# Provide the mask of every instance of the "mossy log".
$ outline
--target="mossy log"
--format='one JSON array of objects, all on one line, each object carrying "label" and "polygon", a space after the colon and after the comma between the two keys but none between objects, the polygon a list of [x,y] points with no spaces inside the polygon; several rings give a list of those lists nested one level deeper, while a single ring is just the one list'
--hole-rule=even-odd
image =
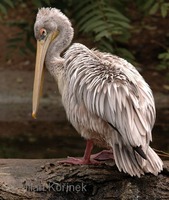
[{"label": "mossy log", "polygon": [[26,159],[0,159],[0,200],[28,200],[26,199],[41,200],[90,200],[117,199],[130,200],[141,199],[153,200],[164,199],[169,200],[169,161],[165,161],[165,164],[163,172],[157,176],[147,174],[141,178],[133,177],[118,171],[115,165],[111,162],[98,165],[78,165],[58,164],[56,159],[44,159],[40,160]]}]

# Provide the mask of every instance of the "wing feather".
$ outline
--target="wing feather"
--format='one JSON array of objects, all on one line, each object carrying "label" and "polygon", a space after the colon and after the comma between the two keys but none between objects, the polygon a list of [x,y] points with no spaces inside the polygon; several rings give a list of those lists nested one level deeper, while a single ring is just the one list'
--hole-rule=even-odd
[{"label": "wing feather", "polygon": [[[73,88],[73,95],[75,95],[78,102],[84,104],[88,111],[96,115],[116,128],[123,139],[123,143],[134,147],[148,144],[151,139],[151,130],[154,124],[155,118],[155,112],[154,101],[151,90],[142,77],[134,67],[126,61],[120,58],[108,54],[96,53],[83,45],[74,43],[67,51],[65,55],[65,69],[67,80],[69,83],[69,89]],[[125,160],[122,159],[123,165],[125,164]]]}]

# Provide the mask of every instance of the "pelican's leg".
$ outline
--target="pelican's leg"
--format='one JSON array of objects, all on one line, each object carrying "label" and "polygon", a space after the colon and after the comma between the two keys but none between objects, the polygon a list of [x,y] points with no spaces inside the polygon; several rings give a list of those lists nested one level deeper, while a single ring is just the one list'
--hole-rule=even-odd
[{"label": "pelican's leg", "polygon": [[93,150],[93,141],[91,140],[87,140],[86,147],[83,158],[79,158],[69,157],[65,160],[59,161],[59,163],[63,163],[74,164],[99,164],[99,162],[95,160],[91,159],[90,159],[92,148]]}]

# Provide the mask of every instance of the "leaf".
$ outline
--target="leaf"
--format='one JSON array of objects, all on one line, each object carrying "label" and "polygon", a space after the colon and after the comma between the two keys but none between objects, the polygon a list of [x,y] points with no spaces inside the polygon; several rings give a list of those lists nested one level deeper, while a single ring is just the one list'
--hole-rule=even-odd
[{"label": "leaf", "polygon": [[14,8],[14,3],[10,0],[5,0],[5,3],[12,8]]},{"label": "leaf", "polygon": [[163,88],[167,90],[169,90],[169,85],[163,85]]},{"label": "leaf", "polygon": [[97,4],[89,5],[91,4],[88,5],[79,11],[76,15],[76,17],[77,21],[79,18],[83,18],[83,17],[91,12],[95,11],[93,10],[97,8]]},{"label": "leaf", "polygon": [[132,28],[131,27],[131,25],[123,21],[121,21],[117,20],[119,21],[114,21],[114,24],[116,24],[126,29]]},{"label": "leaf", "polygon": [[[106,24],[105,23],[103,27],[103,25],[101,26],[95,27],[95,29],[93,31],[96,33],[100,33],[98,32],[106,31],[104,30],[108,28]],[[110,26],[109,24],[109,30],[112,31],[113,31],[115,26],[113,25],[115,24],[111,24]]]},{"label": "leaf", "polygon": [[89,20],[84,24],[83,25],[80,29],[80,30],[84,30],[86,32],[93,31],[96,27],[103,26],[104,26],[104,21],[98,19],[101,17],[97,16],[96,17],[90,20]]},{"label": "leaf", "polygon": [[151,15],[155,14],[159,8],[160,5],[158,1],[157,3],[154,4],[150,10],[149,13]]},{"label": "leaf", "polygon": [[131,52],[124,48],[117,48],[118,55],[122,57],[131,62],[132,62],[136,59],[135,58]]},{"label": "leaf", "polygon": [[162,53],[161,52],[158,56],[158,58],[164,60],[169,60],[169,51],[166,52]]},{"label": "leaf", "polygon": [[7,13],[7,11],[4,5],[0,4],[0,12],[1,12],[6,15]]},{"label": "leaf", "polygon": [[158,70],[164,70],[168,68],[166,64],[164,63],[160,63],[157,67]]},{"label": "leaf", "polygon": [[84,24],[84,23],[90,19],[94,18],[94,17],[96,14],[96,12],[89,12],[91,13],[87,14],[82,18],[78,21],[78,26],[80,26]]},{"label": "leaf", "polygon": [[112,40],[110,43],[110,40],[102,39],[100,43],[99,48],[100,50],[112,53],[114,53],[113,45],[112,44]]},{"label": "leaf", "polygon": [[77,5],[75,7],[75,11],[76,13],[80,11],[78,10],[84,9],[82,8],[87,7],[85,6],[90,4],[90,0],[79,1],[79,0],[78,1],[77,3],[76,0],[74,5]]},{"label": "leaf", "polygon": [[[79,30],[84,33],[88,33],[92,39],[93,40],[97,42],[98,42],[99,47],[105,51],[114,52],[113,46],[116,46],[115,42],[117,41],[123,43],[127,41],[130,36],[130,32],[127,30],[131,28],[130,21],[127,17],[120,12],[116,7],[112,6],[112,1],[106,0],[84,0],[82,1],[78,1],[78,5],[76,6],[75,7],[75,13],[74,11],[75,19],[79,27]],[[77,0],[76,3],[77,5]]]},{"label": "leaf", "polygon": [[151,8],[150,7],[154,4],[154,0],[147,0],[146,3],[142,4],[142,6],[143,10],[147,10]]},{"label": "leaf", "polygon": [[101,32],[95,36],[95,41],[99,41],[102,37],[107,37],[108,38],[112,35],[106,30]]},{"label": "leaf", "polygon": [[[123,15],[118,11],[114,9],[109,7],[105,7],[104,10],[105,13],[109,13],[110,15],[110,13],[115,15],[113,16],[117,16],[115,17],[118,18],[120,20],[128,22],[130,21],[128,18]],[[104,14],[106,15],[108,14]]]},{"label": "leaf", "polygon": [[[161,5],[160,11],[161,10],[161,14],[164,19],[167,15],[168,14],[169,6],[167,3],[166,4],[165,3]],[[167,5],[166,4],[167,4]]]}]

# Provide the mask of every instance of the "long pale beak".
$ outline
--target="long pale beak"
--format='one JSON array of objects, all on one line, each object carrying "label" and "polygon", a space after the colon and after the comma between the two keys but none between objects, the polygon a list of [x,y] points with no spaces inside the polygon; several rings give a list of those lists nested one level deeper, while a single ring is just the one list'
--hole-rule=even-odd
[{"label": "long pale beak", "polygon": [[33,94],[33,100],[32,98],[33,104],[32,117],[35,118],[36,118],[36,114],[37,112],[40,99],[42,91],[43,80],[44,76],[44,62],[47,50],[52,39],[52,35],[49,35],[46,40],[37,41],[37,51],[36,56],[35,73],[34,79]]}]

